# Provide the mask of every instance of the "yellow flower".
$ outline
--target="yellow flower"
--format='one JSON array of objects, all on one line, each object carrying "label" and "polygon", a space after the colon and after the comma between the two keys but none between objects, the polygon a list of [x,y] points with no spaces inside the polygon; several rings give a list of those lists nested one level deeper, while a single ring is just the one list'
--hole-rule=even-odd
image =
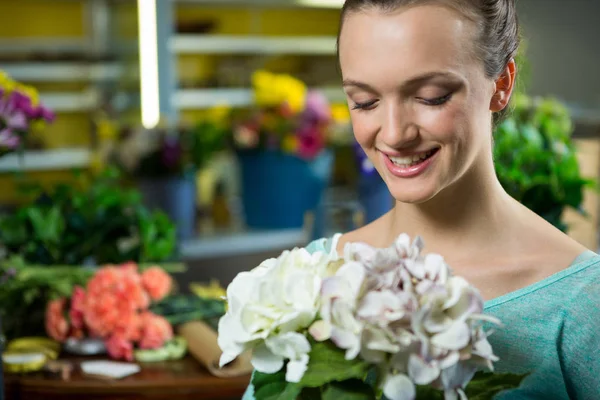
[{"label": "yellow flower", "polygon": [[289,75],[283,74],[273,74],[267,71],[259,70],[252,75],[252,81],[254,92],[254,99],[257,105],[263,107],[276,107],[286,103],[295,114],[302,111],[304,107],[307,89],[303,82]]},{"label": "yellow flower", "polygon": [[0,87],[4,90],[5,94],[9,94],[15,89],[16,85],[17,85],[15,81],[10,78],[7,74],[2,71],[0,71]]},{"label": "yellow flower", "polygon": [[292,134],[289,134],[284,138],[282,144],[282,148],[284,152],[292,153],[296,153],[298,148],[298,140],[296,136]]},{"label": "yellow flower", "polygon": [[346,104],[333,104],[331,107],[332,117],[335,122],[341,124],[345,124],[349,122],[350,120],[350,116],[348,108]]}]

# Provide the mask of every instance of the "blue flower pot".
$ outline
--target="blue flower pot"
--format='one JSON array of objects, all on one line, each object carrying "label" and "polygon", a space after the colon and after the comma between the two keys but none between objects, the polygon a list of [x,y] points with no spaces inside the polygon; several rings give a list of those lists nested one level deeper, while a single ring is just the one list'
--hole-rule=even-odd
[{"label": "blue flower pot", "polygon": [[393,208],[394,203],[394,199],[389,191],[385,182],[377,172],[372,174],[362,174],[359,179],[358,186],[358,193],[359,201],[364,211],[365,223],[367,224],[374,221],[388,212]]},{"label": "blue flower pot", "polygon": [[185,177],[172,177],[166,178],[144,179],[140,180],[138,186],[143,196],[144,204],[151,210],[157,209],[166,213],[175,224],[177,237],[179,241],[189,239],[195,236],[196,230],[196,183],[193,176]]},{"label": "blue flower pot", "polygon": [[251,228],[272,229],[301,228],[304,222],[304,216],[307,211],[316,209],[321,202],[324,189],[329,183],[333,161],[333,154],[326,150],[314,159],[307,161],[291,155],[276,151],[246,151],[238,153],[241,170],[242,201],[246,225]]}]

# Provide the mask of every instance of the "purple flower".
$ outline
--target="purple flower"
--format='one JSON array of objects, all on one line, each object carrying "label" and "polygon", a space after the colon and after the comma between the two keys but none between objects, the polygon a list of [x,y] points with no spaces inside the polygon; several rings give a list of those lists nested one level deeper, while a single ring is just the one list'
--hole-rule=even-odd
[{"label": "purple flower", "polygon": [[325,95],[318,91],[311,91],[307,94],[305,108],[301,118],[306,122],[313,123],[327,123],[332,119],[330,105]]},{"label": "purple flower", "polygon": [[43,119],[47,122],[53,122],[56,116],[55,115],[51,110],[42,105],[41,105],[36,108],[34,118],[39,119]]},{"label": "purple flower", "polygon": [[0,148],[5,149],[14,150],[19,146],[20,142],[20,137],[11,130],[7,128],[0,131]]}]

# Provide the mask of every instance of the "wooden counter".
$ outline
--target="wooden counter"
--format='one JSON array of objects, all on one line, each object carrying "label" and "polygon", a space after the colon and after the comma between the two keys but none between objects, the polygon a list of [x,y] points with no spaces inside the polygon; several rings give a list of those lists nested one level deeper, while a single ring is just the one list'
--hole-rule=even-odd
[{"label": "wooden counter", "polygon": [[43,373],[26,374],[22,375],[5,374],[6,400],[143,400],[167,400],[240,399],[250,379],[250,376],[228,379],[223,379],[212,376],[193,358],[189,357],[182,360],[159,363],[140,364],[142,368],[141,372],[120,380],[104,380],[83,375],[77,364],[83,359],[72,359],[75,367],[69,380],[63,380],[59,377]]}]

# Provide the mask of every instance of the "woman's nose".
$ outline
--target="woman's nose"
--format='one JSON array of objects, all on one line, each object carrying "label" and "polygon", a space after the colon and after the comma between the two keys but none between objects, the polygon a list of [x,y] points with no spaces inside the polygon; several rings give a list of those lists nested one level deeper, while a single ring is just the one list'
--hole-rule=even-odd
[{"label": "woman's nose", "polygon": [[392,149],[397,149],[410,147],[419,139],[419,130],[417,125],[413,123],[410,111],[400,105],[394,104],[387,107],[385,111],[385,115],[380,134],[380,139],[384,144]]}]

